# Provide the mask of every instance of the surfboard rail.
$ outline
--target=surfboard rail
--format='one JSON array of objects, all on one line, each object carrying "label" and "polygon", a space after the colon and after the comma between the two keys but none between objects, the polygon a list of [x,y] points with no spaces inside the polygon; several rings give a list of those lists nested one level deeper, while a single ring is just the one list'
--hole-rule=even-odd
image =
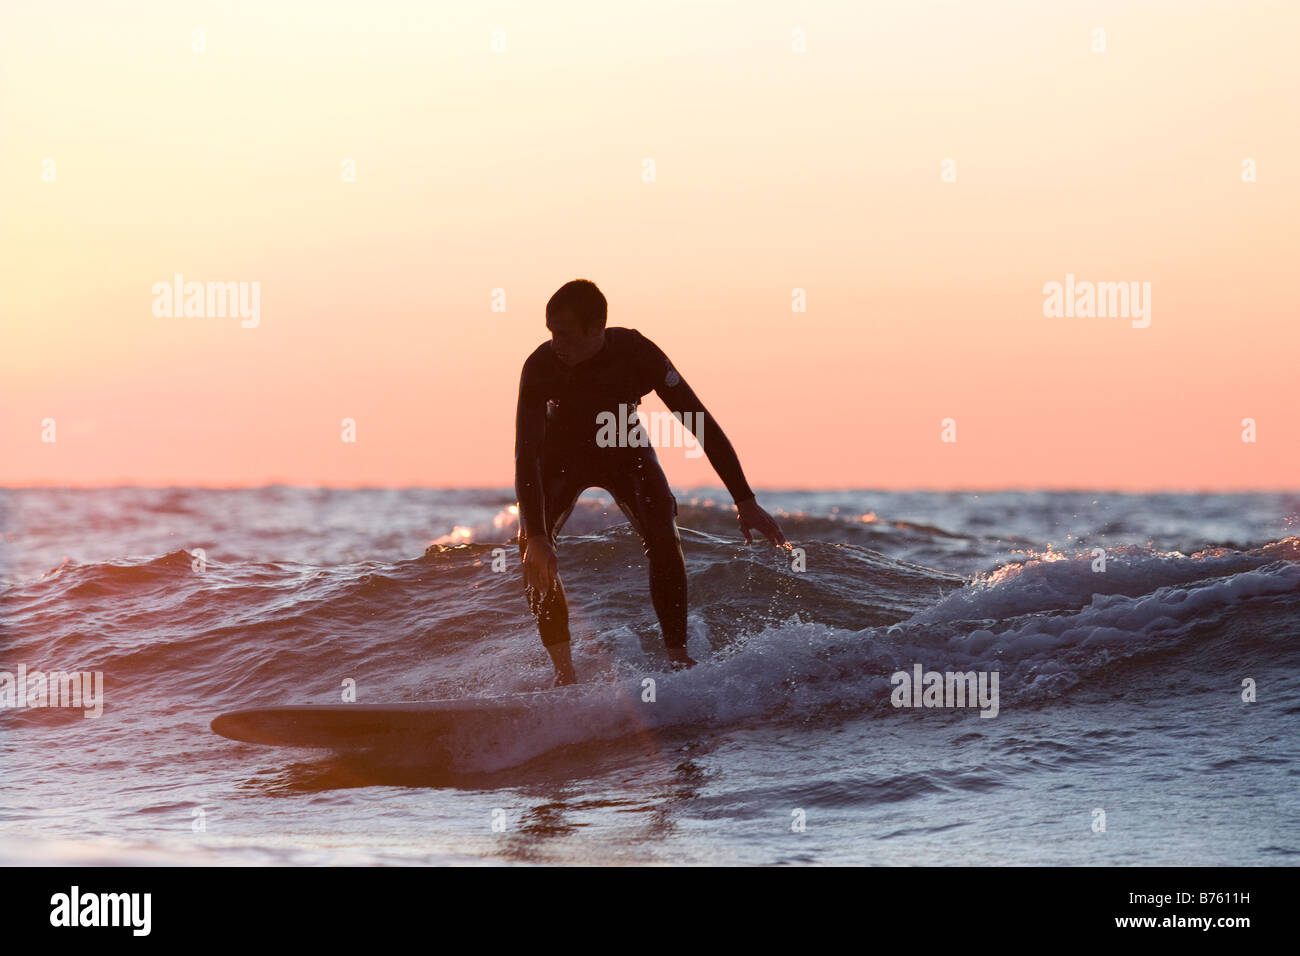
[{"label": "surfboard rail", "polygon": [[391,741],[436,740],[453,733],[457,716],[467,713],[489,713],[502,718],[526,713],[532,694],[506,698],[470,698],[438,701],[361,704],[291,705],[247,709],[219,714],[209,725],[215,733],[232,740],[263,745],[326,748],[374,747]]}]

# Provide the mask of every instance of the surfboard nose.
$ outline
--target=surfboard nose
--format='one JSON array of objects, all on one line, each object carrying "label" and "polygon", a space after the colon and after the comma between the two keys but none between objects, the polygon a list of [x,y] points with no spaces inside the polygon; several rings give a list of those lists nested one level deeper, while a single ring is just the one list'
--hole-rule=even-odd
[{"label": "surfboard nose", "polygon": [[254,716],[259,712],[246,710],[220,714],[211,721],[210,726],[212,731],[226,738],[242,742],[262,744],[270,744],[275,742],[264,732],[258,733],[258,724]]}]

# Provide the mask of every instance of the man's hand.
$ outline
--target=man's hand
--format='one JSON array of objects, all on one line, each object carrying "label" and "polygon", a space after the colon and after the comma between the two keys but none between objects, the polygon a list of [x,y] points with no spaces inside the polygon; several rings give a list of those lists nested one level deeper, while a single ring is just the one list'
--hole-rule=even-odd
[{"label": "man's hand", "polygon": [[748,544],[753,544],[753,539],[750,533],[751,529],[759,531],[774,545],[788,547],[788,543],[778,523],[763,509],[757,503],[756,498],[750,498],[737,505],[739,527]]},{"label": "man's hand", "polygon": [[543,536],[529,537],[523,561],[526,588],[537,590],[538,598],[544,598],[550,591],[558,577],[558,562],[556,554],[549,541]]}]

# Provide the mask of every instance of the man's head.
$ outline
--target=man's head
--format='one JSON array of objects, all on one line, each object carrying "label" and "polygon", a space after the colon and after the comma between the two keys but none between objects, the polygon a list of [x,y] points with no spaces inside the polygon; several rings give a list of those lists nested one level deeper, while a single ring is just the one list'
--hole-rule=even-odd
[{"label": "man's head", "polygon": [[565,283],[549,300],[546,307],[546,325],[552,334],[552,348],[561,361],[571,366],[595,355],[604,344],[604,332],[607,316],[607,301],[595,284],[584,278]]}]

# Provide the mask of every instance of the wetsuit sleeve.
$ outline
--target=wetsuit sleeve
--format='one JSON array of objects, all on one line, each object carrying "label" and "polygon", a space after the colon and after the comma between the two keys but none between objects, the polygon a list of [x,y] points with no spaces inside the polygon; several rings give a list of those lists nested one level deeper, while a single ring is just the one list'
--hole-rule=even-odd
[{"label": "wetsuit sleeve", "polygon": [[643,354],[643,367],[647,369],[652,388],[663,400],[670,410],[677,413],[693,413],[694,421],[703,425],[694,429],[697,440],[703,448],[706,456],[737,505],[756,496],[747,482],[737,455],[726,435],[695,393],[675,369],[663,351],[646,337],[640,335],[640,343]]},{"label": "wetsuit sleeve", "polygon": [[546,424],[546,398],[536,387],[536,373],[526,361],[521,376],[517,409],[515,451],[515,488],[518,502],[521,537],[540,532],[545,537],[543,496],[541,470],[541,452]]}]

